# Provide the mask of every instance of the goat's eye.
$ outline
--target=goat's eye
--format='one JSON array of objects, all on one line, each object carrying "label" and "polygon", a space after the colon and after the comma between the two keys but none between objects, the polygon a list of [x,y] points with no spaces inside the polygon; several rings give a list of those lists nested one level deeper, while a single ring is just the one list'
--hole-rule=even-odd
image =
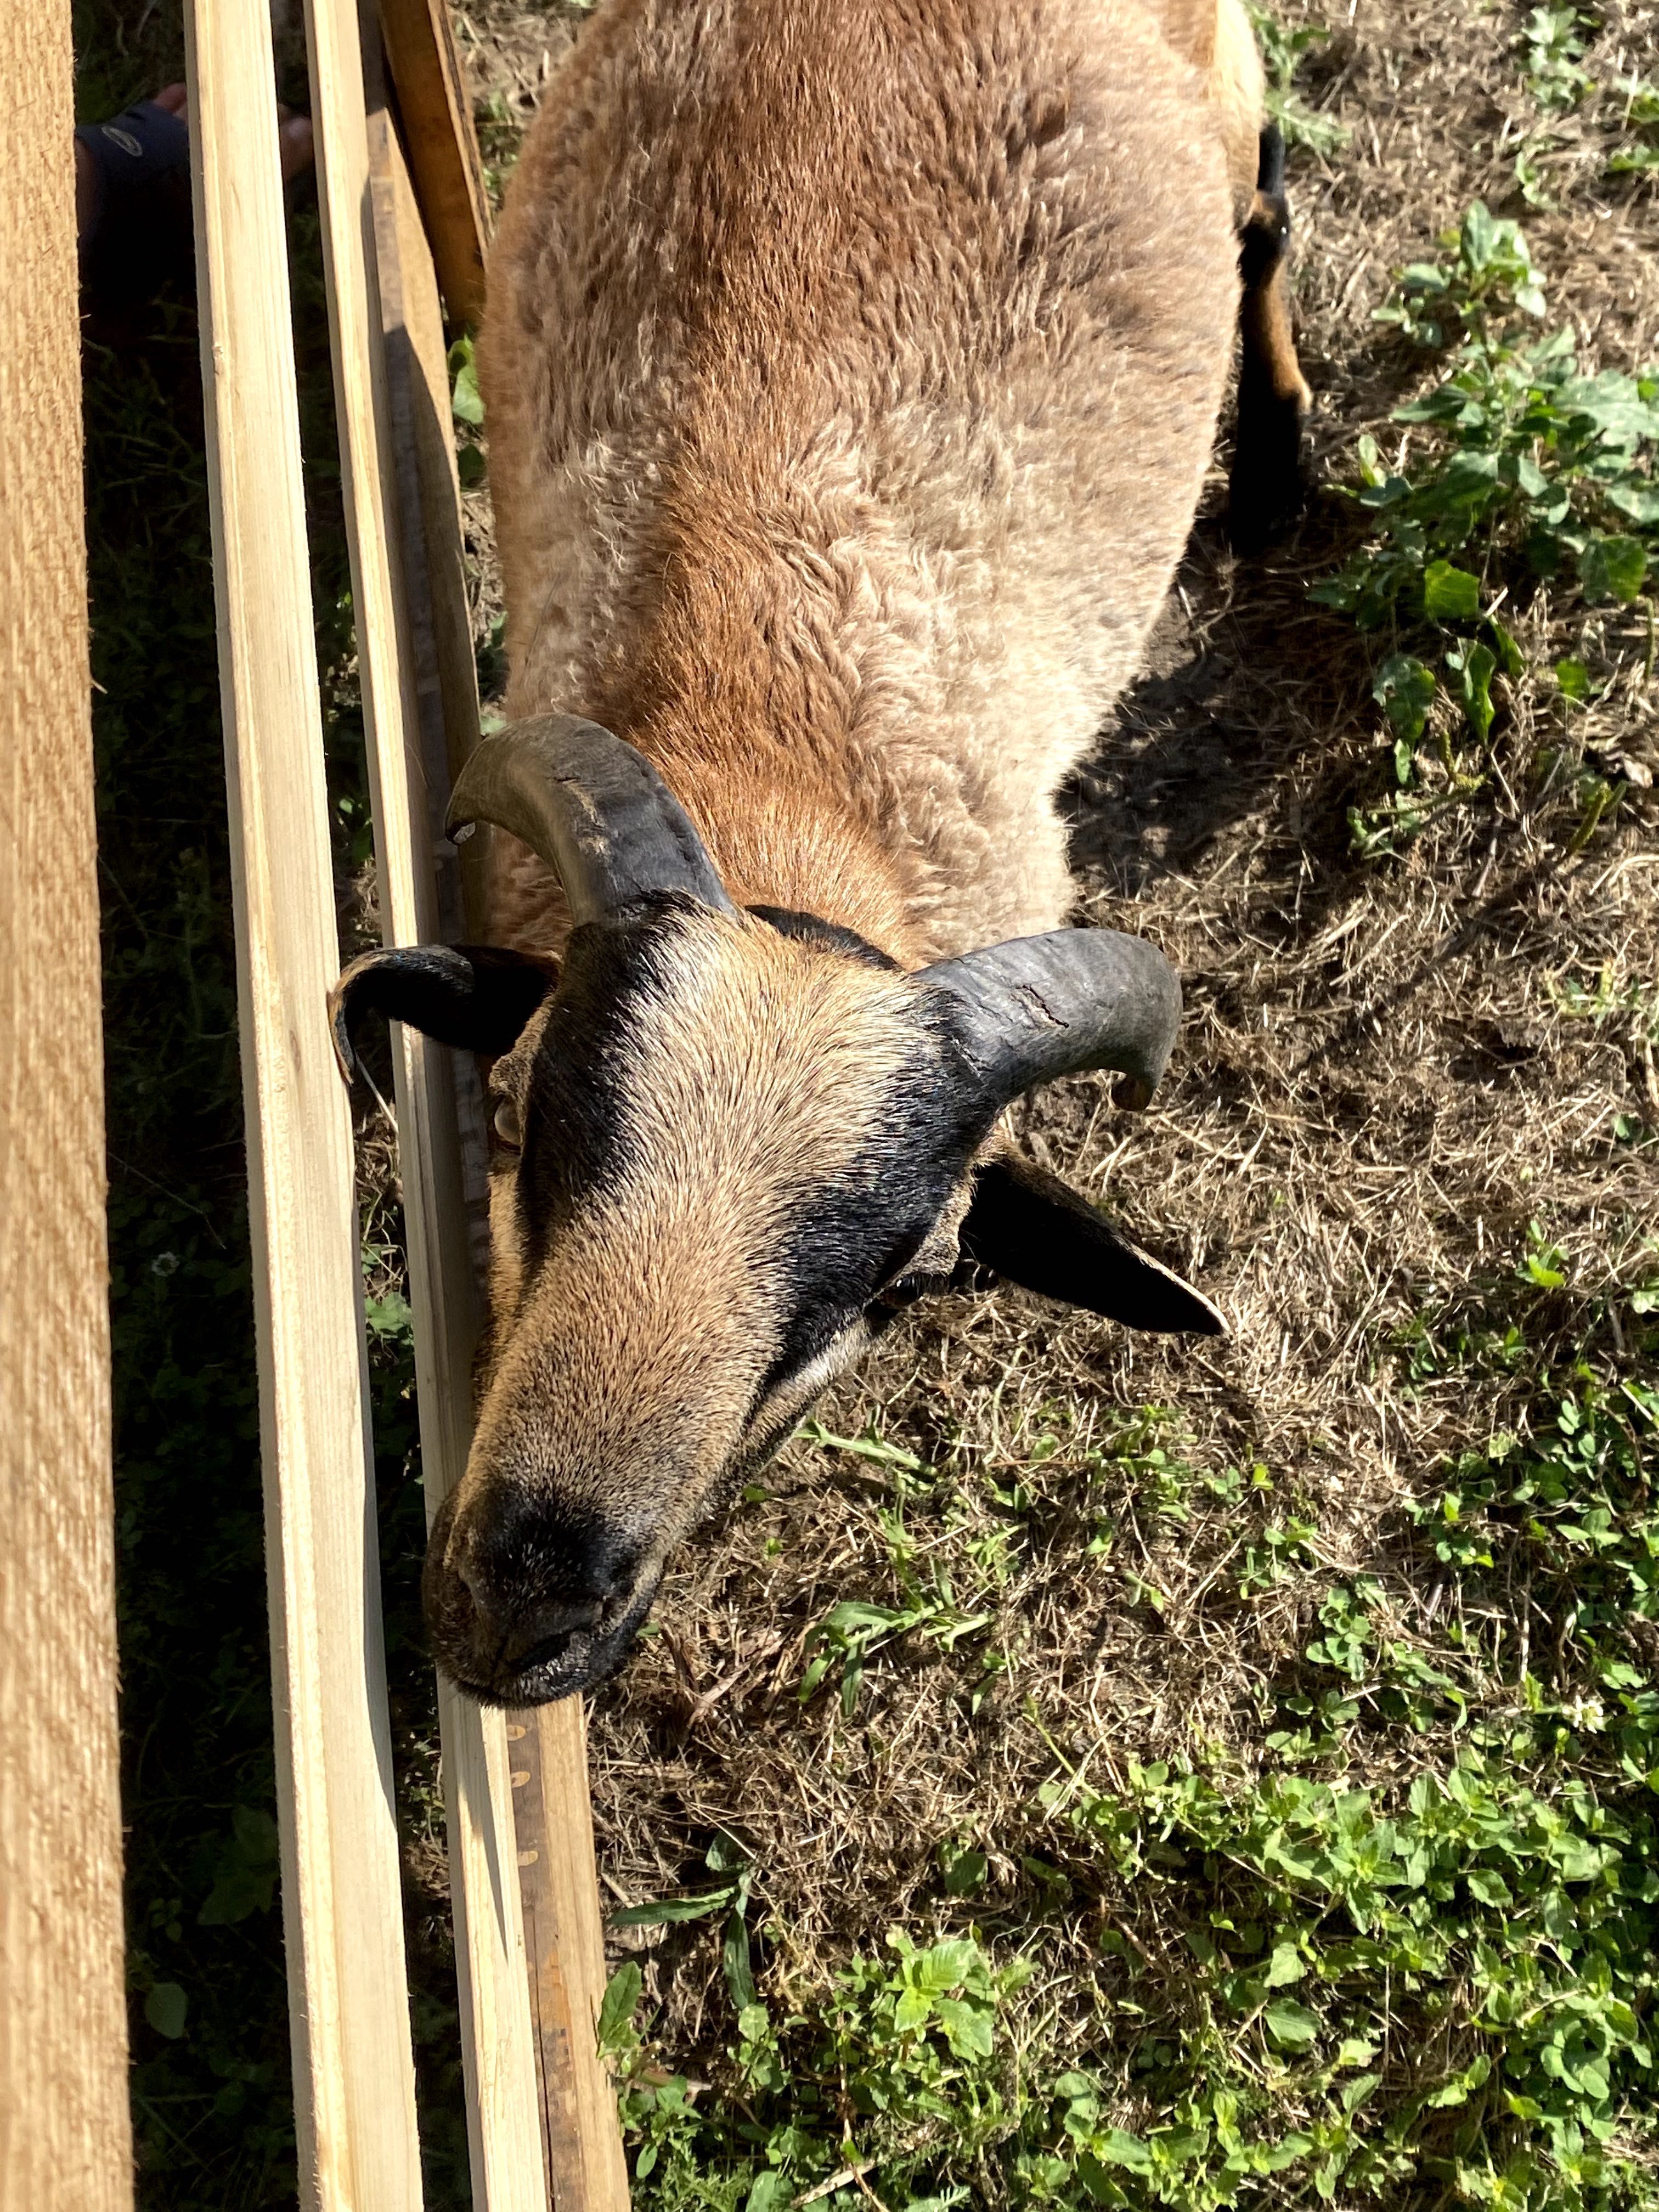
[{"label": "goat's eye", "polygon": [[497,1138],[505,1145],[517,1149],[522,1143],[523,1131],[519,1109],[515,1102],[509,1098],[501,1097],[495,1103],[493,1118],[493,1125]]}]

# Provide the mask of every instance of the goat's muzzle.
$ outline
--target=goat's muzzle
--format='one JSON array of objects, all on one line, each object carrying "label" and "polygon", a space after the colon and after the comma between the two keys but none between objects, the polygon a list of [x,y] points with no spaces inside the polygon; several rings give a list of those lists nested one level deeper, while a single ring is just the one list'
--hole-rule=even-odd
[{"label": "goat's muzzle", "polygon": [[468,1498],[459,1488],[441,1506],[431,1530],[423,1581],[424,1611],[437,1664],[461,1691],[485,1705],[522,1707],[548,1703],[603,1682],[622,1665],[654,1596],[660,1570],[635,1540],[597,1514],[572,1510],[544,1496],[498,1482]]}]

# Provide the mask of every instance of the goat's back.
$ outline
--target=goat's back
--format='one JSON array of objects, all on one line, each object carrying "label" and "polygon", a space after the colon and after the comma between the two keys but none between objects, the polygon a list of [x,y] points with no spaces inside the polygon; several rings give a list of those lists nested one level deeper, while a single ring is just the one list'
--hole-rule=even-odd
[{"label": "goat's back", "polygon": [[[1224,382],[1237,295],[1236,248],[1221,147],[1197,76],[1134,0],[851,0],[829,10],[785,0],[609,0],[550,88],[514,176],[494,258],[482,363],[509,620],[513,713],[555,706],[593,714],[653,755],[687,801],[730,881],[769,896],[718,795],[748,775],[798,794],[804,816],[840,805],[880,842],[902,888],[911,955],[937,954],[1059,921],[1070,897],[1052,795],[1134,668],[1193,517]],[[497,919],[506,934],[546,938],[525,899],[543,884],[508,872]]]}]

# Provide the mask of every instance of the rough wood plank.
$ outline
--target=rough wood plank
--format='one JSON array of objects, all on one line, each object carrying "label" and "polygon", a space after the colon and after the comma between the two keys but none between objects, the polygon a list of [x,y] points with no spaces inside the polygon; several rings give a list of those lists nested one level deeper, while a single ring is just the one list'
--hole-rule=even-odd
[{"label": "rough wood plank", "polygon": [[42,9],[7,9],[0,23],[0,51],[10,81],[31,88],[12,120],[0,229],[4,329],[0,351],[0,1512],[7,1536],[0,1561],[0,2170],[6,2202],[37,2212],[117,2212],[132,2202],[121,1913],[100,960],[86,609],[69,7],[52,0]]},{"label": "rough wood plank", "polygon": [[[477,705],[466,607],[444,350],[432,264],[371,50],[363,61],[379,327],[361,335],[379,363],[369,416],[342,409],[343,449],[359,518],[372,503],[390,528],[384,545],[393,631],[360,644],[373,736],[370,751],[382,906],[389,941],[459,933],[462,896],[454,849],[441,839],[441,810],[449,784],[448,729],[464,750],[477,738]],[[506,1735],[502,1714],[480,1711],[440,1680],[440,1714],[474,2203],[486,2212],[540,2212],[546,2201]],[[463,1474],[471,1435],[471,1369],[480,1316],[469,1232],[465,1131],[471,1136],[476,1182],[483,1182],[482,1120],[471,1063],[399,1027],[394,1063],[428,1518]],[[370,532],[357,532],[358,605],[380,603],[365,570],[378,556]]]},{"label": "rough wood plank", "polygon": [[445,0],[380,0],[380,15],[415,190],[430,244],[439,285],[452,322],[477,324],[484,303],[484,263],[490,230],[490,216],[467,88]]},{"label": "rough wood plank", "polygon": [[327,1032],[326,997],[338,960],[302,489],[269,12],[264,0],[190,0],[185,11],[208,459],[230,816],[271,1614],[283,1901],[302,2203],[338,2212],[417,2212],[421,2190],[385,1680],[349,1115]]},{"label": "rough wood plank", "polygon": [[513,1714],[510,1722],[526,1925],[541,2056],[542,2116],[556,2212],[625,2212],[630,2197],[612,2083],[597,2053],[597,2019],[605,1983],[603,1926],[592,1822],[583,1701],[576,1696],[535,1711]]}]

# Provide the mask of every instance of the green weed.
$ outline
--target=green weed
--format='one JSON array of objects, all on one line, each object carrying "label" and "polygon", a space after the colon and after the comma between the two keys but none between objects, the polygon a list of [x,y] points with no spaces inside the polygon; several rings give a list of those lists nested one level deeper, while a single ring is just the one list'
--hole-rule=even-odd
[{"label": "green weed", "polygon": [[1250,3],[1249,12],[1261,52],[1267,79],[1266,106],[1270,119],[1279,124],[1288,147],[1303,147],[1317,155],[1328,155],[1346,147],[1350,133],[1337,119],[1312,108],[1295,88],[1294,79],[1306,56],[1331,36],[1324,26],[1306,23],[1288,30],[1268,9]]},{"label": "green weed", "polygon": [[[804,1704],[832,1676],[837,1680],[842,1712],[850,1719],[855,1709],[867,1662],[875,1654],[912,1635],[948,1656],[967,1639],[979,1636],[995,1622],[995,1608],[969,1611],[958,1602],[952,1577],[934,1559],[922,1555],[906,1530],[902,1511],[881,1515],[881,1528],[900,1598],[896,1605],[853,1599],[839,1601],[809,1633],[803,1649],[805,1663],[798,1694]],[[973,1710],[977,1710],[990,1680],[1006,1664],[1001,1655],[988,1648],[980,1653],[980,1676],[969,1693]],[[977,1559],[969,1555],[981,1595],[998,1579],[995,1555],[981,1551]]]},{"label": "green weed", "polygon": [[613,1979],[601,2020],[601,2040],[621,2067],[623,2123],[635,2140],[635,2203],[668,2212],[776,2212],[805,2197],[842,2212],[870,2199],[924,2212],[971,2200],[965,2181],[1007,2136],[1012,2112],[1006,2056],[998,2051],[997,2017],[1006,2000],[1030,1978],[1023,1961],[997,1966],[972,1936],[922,1946],[896,1929],[888,1935],[890,1960],[856,1958],[803,2003],[747,2002],[738,2009],[728,2094],[706,2095],[683,2076],[654,2079],[633,2017],[641,1984],[638,1967],[624,1966]]},{"label": "green weed", "polygon": [[1644,174],[1659,167],[1659,86],[1633,75],[1616,80],[1610,90],[1620,105],[1615,128],[1623,141],[1608,156],[1607,169],[1613,174]]},{"label": "green weed", "polygon": [[1528,92],[1540,106],[1550,111],[1565,112],[1576,107],[1595,88],[1583,64],[1587,47],[1586,32],[1595,27],[1574,6],[1540,7],[1532,10],[1518,40],[1524,79]]},{"label": "green weed", "polygon": [[[1476,204],[1443,242],[1452,259],[1406,268],[1396,301],[1376,313],[1421,346],[1450,349],[1449,374],[1430,392],[1394,411],[1407,432],[1392,462],[1369,435],[1358,441],[1359,484],[1352,495],[1370,521],[1364,542],[1341,570],[1311,586],[1314,599],[1351,614],[1362,629],[1391,628],[1401,642],[1377,666],[1373,690],[1391,734],[1395,796],[1350,817],[1358,850],[1368,856],[1395,851],[1442,811],[1485,787],[1487,744],[1503,700],[1496,683],[1520,680],[1527,662],[1498,611],[1506,599],[1523,599],[1545,578],[1585,611],[1641,598],[1659,525],[1659,489],[1652,472],[1659,432],[1659,374],[1581,373],[1570,330],[1529,337],[1544,313],[1544,288],[1519,227]],[[1591,776],[1580,795],[1582,844],[1617,803],[1617,788]],[[1582,664],[1567,660],[1560,684],[1577,689]]]}]

